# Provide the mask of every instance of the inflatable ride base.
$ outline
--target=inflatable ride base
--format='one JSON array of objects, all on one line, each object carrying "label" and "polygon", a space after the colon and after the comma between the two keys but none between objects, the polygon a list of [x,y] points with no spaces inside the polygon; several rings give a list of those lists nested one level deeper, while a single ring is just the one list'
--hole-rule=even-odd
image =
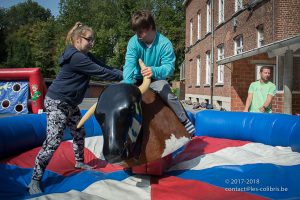
[{"label": "inflatable ride base", "polygon": [[131,170],[133,174],[137,174],[152,175],[163,175],[166,170],[170,167],[173,161],[173,157],[172,155],[168,155],[156,161],[139,166],[132,167],[132,169]]},{"label": "inflatable ride base", "polygon": [[[27,199],[31,198],[42,199],[142,199],[163,200],[224,199],[240,200],[267,199],[300,199],[300,117],[288,115],[206,111],[202,111],[195,114],[196,136],[187,145],[172,153],[172,157],[167,157],[163,160],[133,168],[132,172],[121,167],[107,163],[102,156],[103,138],[101,130],[94,116],[88,120],[85,126],[87,135],[85,140],[84,159],[86,163],[93,167],[93,170],[79,170],[74,168],[75,163],[73,145],[68,129],[65,133],[64,140],[54,154],[48,166],[42,179],[43,194],[30,196],[27,189],[32,173],[36,156],[40,149],[46,134],[46,118],[45,114],[24,115],[4,118],[0,118],[0,199]],[[148,174],[159,174],[154,176]],[[146,175],[137,175],[137,173]]]}]

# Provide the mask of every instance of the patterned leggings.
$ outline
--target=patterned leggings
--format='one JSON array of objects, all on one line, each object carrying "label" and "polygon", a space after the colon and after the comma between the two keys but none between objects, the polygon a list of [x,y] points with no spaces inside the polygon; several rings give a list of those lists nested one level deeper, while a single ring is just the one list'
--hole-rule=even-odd
[{"label": "patterned leggings", "polygon": [[60,144],[63,138],[64,129],[68,126],[70,128],[73,139],[73,147],[75,155],[75,160],[80,162],[84,162],[84,146],[85,132],[84,128],[77,129],[76,126],[81,118],[81,114],[78,106],[72,106],[66,103],[59,100],[55,100],[50,98],[46,96],[45,101],[45,105],[47,116],[47,134],[46,139],[43,144],[41,149],[38,154],[35,161],[35,165],[32,177],[32,179],[40,181],[44,173],[45,169],[53,155],[56,150]]}]

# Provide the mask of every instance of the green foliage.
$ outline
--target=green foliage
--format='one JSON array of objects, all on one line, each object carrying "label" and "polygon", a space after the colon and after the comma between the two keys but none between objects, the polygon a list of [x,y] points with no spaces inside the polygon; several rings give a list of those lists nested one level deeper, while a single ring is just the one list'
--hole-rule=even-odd
[{"label": "green foliage", "polygon": [[158,30],[169,38],[173,44],[173,47],[176,55],[175,72],[175,79],[179,79],[179,72],[180,74],[179,65],[183,62],[184,58],[185,35],[185,21],[184,8],[181,0],[156,0],[157,9],[155,15],[157,27]]},{"label": "green foliage", "polygon": [[7,54],[6,59],[2,59],[2,64],[6,67],[37,67],[41,69],[44,76],[50,76],[55,74],[54,68],[54,54],[56,45],[55,40],[56,31],[55,30],[55,23],[54,19],[51,15],[50,10],[47,10],[40,6],[35,2],[29,1],[14,6],[4,12],[3,18],[6,20],[3,26],[5,31],[3,33],[4,37],[3,41],[5,41],[4,46],[6,47],[5,52]]},{"label": "green foliage", "polygon": [[96,42],[93,51],[96,57],[110,65],[121,69],[124,64],[127,44],[130,38],[134,34],[130,27],[130,19],[132,14],[138,10],[145,9],[151,10],[156,19],[157,29],[172,41],[177,60],[176,61],[175,80],[179,73],[179,66],[184,58],[185,17],[184,11],[182,5],[182,1],[176,0],[100,0],[60,0],[60,15],[56,20],[51,16],[50,12],[31,0],[16,5],[7,10],[0,8],[0,40],[5,42],[0,44],[0,66],[13,67],[40,67],[45,77],[53,77],[58,70],[58,59],[60,55],[65,47],[65,38],[70,28],[78,21],[92,27],[96,35]]},{"label": "green foliage", "polygon": [[34,67],[41,68],[43,75],[48,77],[55,74],[54,68],[54,57],[53,53],[55,52],[55,31],[53,23],[55,22],[50,20],[45,22],[40,21],[32,25],[25,25],[20,27],[6,38],[6,45],[11,48],[6,49],[8,54],[6,63],[8,67]]},{"label": "green foliage", "polygon": [[27,26],[23,26],[16,31],[11,33],[7,38],[6,40],[6,44],[9,48],[7,50],[8,54],[7,61],[7,65],[10,67],[14,67],[18,68],[23,67],[30,67],[32,64],[32,59],[31,46],[29,38],[27,34],[30,29],[30,25],[25,25]]},{"label": "green foliage", "polygon": [[33,24],[37,22],[38,21],[47,21],[47,19],[51,18],[51,13],[49,9],[46,9],[42,7],[37,3],[32,1],[33,0],[29,0],[24,3],[21,3],[11,7],[8,11],[7,9],[6,18],[10,20],[8,20],[8,30],[13,31],[24,25]]},{"label": "green foliage", "polygon": [[180,95],[180,90],[177,88],[171,88],[172,93],[175,94],[179,99]]},{"label": "green foliage", "polygon": [[33,59],[33,67],[37,67],[42,69],[42,73],[46,76],[51,76],[51,74],[55,74],[55,69],[54,65],[55,63],[53,54],[55,51],[55,39],[54,41],[55,35],[54,22],[52,21],[48,21],[46,22],[39,22],[34,25],[30,28],[31,34],[29,35],[30,37],[31,50]]},{"label": "green foliage", "polygon": [[5,44],[3,41],[5,41],[6,35],[7,35],[6,31],[8,20],[6,17],[6,13],[5,9],[0,8],[0,42],[1,40],[0,45],[0,63],[4,62],[5,61],[7,56],[6,51],[7,46]]}]

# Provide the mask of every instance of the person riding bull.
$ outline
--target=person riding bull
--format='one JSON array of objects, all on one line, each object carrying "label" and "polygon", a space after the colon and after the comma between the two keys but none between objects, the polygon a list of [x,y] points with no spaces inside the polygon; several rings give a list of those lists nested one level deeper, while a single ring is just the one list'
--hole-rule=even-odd
[{"label": "person riding bull", "polygon": [[[144,11],[139,11],[134,14],[131,19],[131,25],[132,29],[136,34],[129,40],[125,60],[125,64],[123,68],[123,82],[133,84],[139,84],[142,80],[143,77],[151,78],[150,88],[156,92],[163,100],[175,113],[188,132],[193,136],[195,132],[194,126],[189,119],[184,109],[176,95],[172,93],[171,88],[166,79],[173,75],[175,62],[176,58],[174,52],[172,44],[168,38],[157,32],[155,22],[153,17],[149,11],[143,10]],[[139,59],[143,60],[147,67],[141,70],[138,63]]]}]

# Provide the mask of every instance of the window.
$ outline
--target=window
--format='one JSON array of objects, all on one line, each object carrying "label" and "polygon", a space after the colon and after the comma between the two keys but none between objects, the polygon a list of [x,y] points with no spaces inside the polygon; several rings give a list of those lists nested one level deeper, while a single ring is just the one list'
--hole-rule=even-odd
[{"label": "window", "polygon": [[[224,65],[218,65],[218,81],[216,82],[220,83],[224,83]],[[218,60],[220,60],[224,58],[224,45],[222,45],[218,47]]]},{"label": "window", "polygon": [[190,24],[190,47],[193,43],[193,23],[191,19]]},{"label": "window", "polygon": [[259,80],[261,78],[260,75],[260,71],[261,67],[266,66],[270,67],[271,69],[271,74],[270,81],[276,85],[275,78],[276,77],[275,74],[276,76],[275,69],[275,65],[257,64],[259,65],[256,65],[256,80]]},{"label": "window", "polygon": [[211,3],[209,0],[207,3],[207,33],[211,32]]},{"label": "window", "polygon": [[210,77],[211,59],[210,51],[207,51],[206,56],[206,80],[205,84],[210,85]]},{"label": "window", "polygon": [[219,0],[219,13],[218,20],[220,25],[223,21],[224,23],[224,0]]},{"label": "window", "polygon": [[242,0],[235,0],[235,12],[237,12],[243,8],[243,4]]},{"label": "window", "polygon": [[257,47],[260,47],[264,45],[264,35],[263,26],[258,26],[257,29]]},{"label": "window", "polygon": [[243,52],[243,37],[241,36],[237,36],[234,40],[234,52],[235,56],[237,54],[239,54]]},{"label": "window", "polygon": [[201,15],[199,12],[197,16],[198,21],[197,32],[197,40],[200,40],[201,38]]},{"label": "window", "polygon": [[197,57],[197,73],[196,86],[200,86],[201,74],[201,61],[200,57]]}]

